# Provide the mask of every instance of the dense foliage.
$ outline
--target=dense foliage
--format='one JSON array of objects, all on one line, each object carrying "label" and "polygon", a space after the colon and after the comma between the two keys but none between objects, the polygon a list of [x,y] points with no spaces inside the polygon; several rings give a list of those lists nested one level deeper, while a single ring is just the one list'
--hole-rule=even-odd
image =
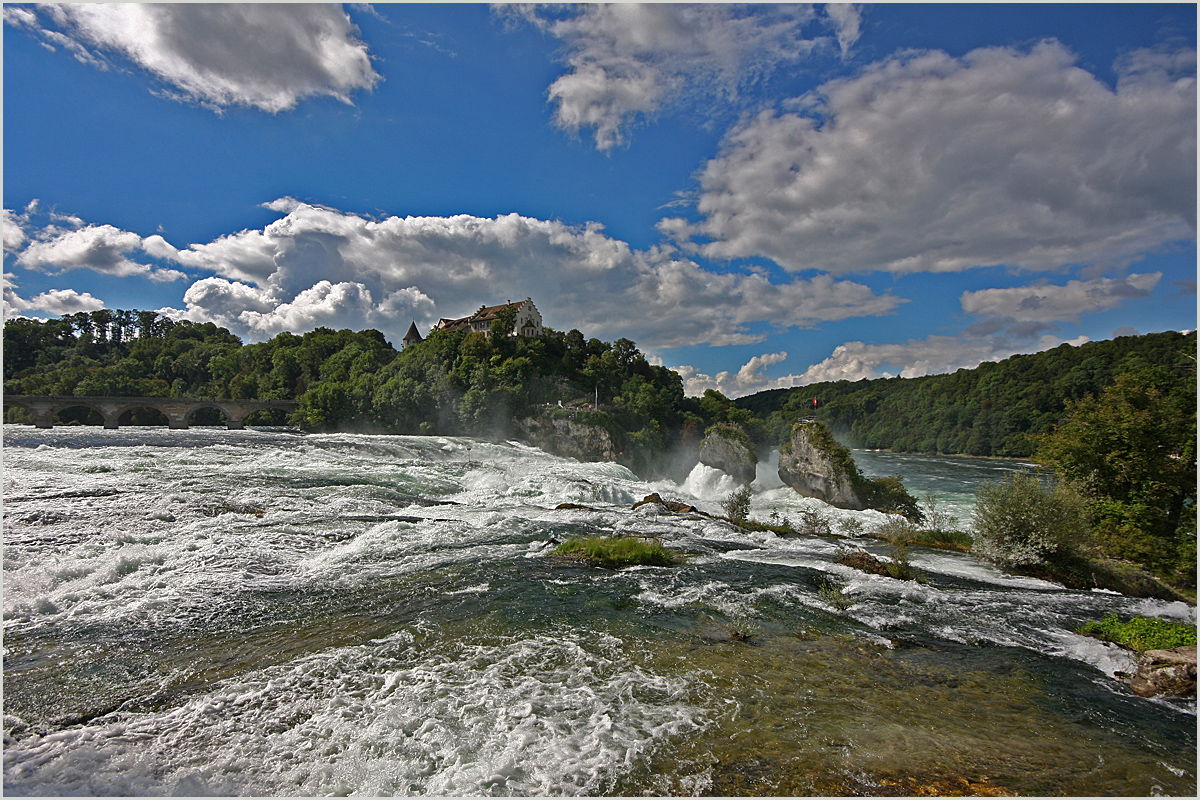
[{"label": "dense foliage", "polygon": [[1017,471],[998,483],[985,485],[977,491],[973,515],[975,552],[1006,566],[1027,566],[1045,562],[1078,545],[1086,535],[1085,512],[1081,498],[1066,486],[1046,486],[1032,473]]},{"label": "dense foliage", "polygon": [[[4,324],[4,389],[7,394],[86,396],[96,395],[297,400],[301,409],[289,420],[308,429],[508,436],[513,420],[535,413],[569,413],[580,422],[608,427],[629,465],[648,470],[677,444],[698,445],[705,429],[717,423],[733,423],[760,437],[765,431],[752,414],[716,392],[685,399],[680,375],[664,367],[651,365],[630,339],[608,343],[586,338],[577,330],[532,338],[502,335],[512,324],[511,313],[496,320],[490,333],[438,332],[398,353],[376,329],[358,332],[320,328],[301,336],[284,332],[265,342],[245,345],[230,332],[211,323],[176,322],[155,313],[105,310],[45,321],[13,318]],[[59,412],[59,422],[86,422],[94,412],[81,408]],[[600,408],[567,412],[558,406],[593,406],[598,399]],[[18,419],[23,411],[11,408],[8,419]],[[219,417],[196,424],[219,424]]]},{"label": "dense foliage", "polygon": [[1191,387],[1187,398],[1169,394],[1174,377],[1152,368],[1118,376],[1115,382],[1098,396],[1068,403],[1066,420],[1052,432],[1037,438],[1037,459],[1053,469],[1060,480],[1088,499],[1088,513],[1098,545],[1108,556],[1126,559],[1187,584],[1195,584],[1196,506],[1197,497],[1195,372],[1191,372]]},{"label": "dense foliage", "polygon": [[1087,622],[1080,628],[1080,633],[1115,643],[1140,652],[1158,649],[1171,649],[1179,647],[1195,646],[1197,641],[1197,631],[1194,625],[1161,619],[1135,616],[1124,623],[1114,611],[1101,620]]},{"label": "dense foliage", "polygon": [[1122,373],[1158,370],[1164,382],[1158,388],[1163,394],[1195,405],[1195,384],[1187,379],[1195,374],[1196,332],[1168,332],[1087,343],[1080,346],[1063,345],[1037,354],[1017,356],[948,374],[921,377],[827,382],[790,389],[772,390],[736,400],[738,406],[756,414],[770,430],[769,439],[780,442],[797,418],[813,413],[812,400],[818,398],[817,419],[828,425],[841,439],[858,447],[898,451],[989,456],[1029,457],[1035,451],[1029,435],[1049,433],[1065,416],[1068,402],[1098,395]]}]

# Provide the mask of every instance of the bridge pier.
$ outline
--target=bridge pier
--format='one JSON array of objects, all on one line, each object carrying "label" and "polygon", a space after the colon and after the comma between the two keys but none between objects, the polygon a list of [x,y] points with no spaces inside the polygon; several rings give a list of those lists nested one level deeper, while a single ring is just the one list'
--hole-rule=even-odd
[{"label": "bridge pier", "polygon": [[159,409],[164,413],[168,420],[168,428],[172,430],[184,430],[188,429],[188,420],[193,410],[195,410],[193,405],[175,404],[163,404]]},{"label": "bridge pier", "polygon": [[52,406],[37,404],[31,408],[34,418],[36,428],[48,429],[53,427],[53,421],[55,410]]},{"label": "bridge pier", "polygon": [[101,414],[103,421],[103,429],[114,430],[119,428],[119,418],[123,409],[115,404],[111,403],[102,402],[95,403],[92,407]]}]

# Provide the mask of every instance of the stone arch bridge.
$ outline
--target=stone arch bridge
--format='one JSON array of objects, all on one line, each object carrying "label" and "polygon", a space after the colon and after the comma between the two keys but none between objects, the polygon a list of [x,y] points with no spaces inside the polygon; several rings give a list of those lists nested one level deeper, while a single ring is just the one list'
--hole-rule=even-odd
[{"label": "stone arch bridge", "polygon": [[243,429],[245,419],[254,412],[266,409],[297,410],[298,402],[278,400],[274,401],[141,397],[87,396],[46,396],[4,395],[3,406],[19,406],[33,413],[36,428],[52,428],[55,414],[60,410],[80,406],[92,409],[102,416],[104,429],[118,429],[120,416],[130,409],[147,408],[158,410],[166,416],[169,429],[187,429],[192,414],[199,409],[214,408],[225,414],[228,429]]}]

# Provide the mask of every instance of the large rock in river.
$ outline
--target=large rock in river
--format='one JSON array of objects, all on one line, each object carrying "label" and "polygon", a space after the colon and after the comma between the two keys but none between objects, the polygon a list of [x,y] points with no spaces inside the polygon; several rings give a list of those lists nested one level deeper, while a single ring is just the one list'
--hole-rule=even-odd
[{"label": "large rock in river", "polygon": [[568,418],[554,418],[545,414],[515,421],[514,425],[516,435],[523,440],[553,455],[572,458],[586,462],[617,461],[619,455],[610,430],[602,425],[590,424]]},{"label": "large rock in river", "polygon": [[1162,650],[1151,650],[1144,653],[1138,665],[1136,673],[1130,679],[1130,685],[1135,694],[1144,697],[1162,696],[1175,697],[1188,697],[1196,695],[1196,646],[1191,646]]},{"label": "large rock in river", "polygon": [[701,463],[722,471],[731,476],[742,485],[749,485],[756,478],[757,454],[748,435],[739,428],[725,425],[716,425],[709,429],[700,446],[699,459]]},{"label": "large rock in river", "polygon": [[790,439],[780,448],[778,475],[781,481],[803,495],[813,497],[836,507],[857,510],[867,507],[855,491],[853,473],[856,469],[847,449],[834,441],[827,428],[819,423],[799,423],[794,426]]}]

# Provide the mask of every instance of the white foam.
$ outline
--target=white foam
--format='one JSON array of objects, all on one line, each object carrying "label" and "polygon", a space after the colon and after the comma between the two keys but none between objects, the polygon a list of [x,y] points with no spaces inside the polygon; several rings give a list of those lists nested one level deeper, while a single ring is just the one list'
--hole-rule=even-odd
[{"label": "white foam", "polygon": [[705,727],[705,713],[687,703],[684,680],[654,675],[626,659],[617,638],[569,635],[462,644],[439,653],[425,653],[403,634],[381,645],[341,649],[230,681],[165,713],[128,715],[125,721],[108,720],[47,736],[28,736],[6,746],[5,785],[6,793],[154,795],[178,793],[260,795],[401,794],[486,795],[600,795],[609,792],[617,779],[667,741]]}]

